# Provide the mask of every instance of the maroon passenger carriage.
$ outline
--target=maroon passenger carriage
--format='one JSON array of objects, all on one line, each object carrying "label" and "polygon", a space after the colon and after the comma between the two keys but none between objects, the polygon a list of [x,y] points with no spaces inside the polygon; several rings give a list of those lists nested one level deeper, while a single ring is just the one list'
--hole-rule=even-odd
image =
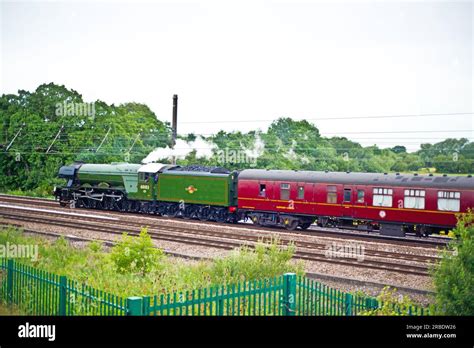
[{"label": "maroon passenger carriage", "polygon": [[265,170],[251,169],[242,171],[238,178],[238,207],[243,216],[251,219],[254,223],[265,226],[283,226],[290,230],[298,228],[306,229],[315,221],[321,226],[356,226],[360,229],[368,230],[379,229],[381,234],[403,236],[407,232],[414,232],[419,235],[425,235],[451,229],[456,223],[456,213],[463,212],[474,206],[474,178],[470,176],[446,176],[395,174],[296,171],[284,170]]}]

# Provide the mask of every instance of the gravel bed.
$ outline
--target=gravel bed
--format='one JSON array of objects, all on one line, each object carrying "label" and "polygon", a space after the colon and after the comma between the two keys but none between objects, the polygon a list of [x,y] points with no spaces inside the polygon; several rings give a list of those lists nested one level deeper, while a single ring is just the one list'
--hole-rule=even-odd
[{"label": "gravel bed", "polygon": [[389,272],[384,270],[368,269],[350,266],[311,261],[305,261],[305,270],[308,272],[320,273],[340,277],[344,277],[361,280],[361,281],[376,282],[396,286],[400,286],[424,290],[433,290],[431,277],[426,276],[414,275],[395,272]]}]

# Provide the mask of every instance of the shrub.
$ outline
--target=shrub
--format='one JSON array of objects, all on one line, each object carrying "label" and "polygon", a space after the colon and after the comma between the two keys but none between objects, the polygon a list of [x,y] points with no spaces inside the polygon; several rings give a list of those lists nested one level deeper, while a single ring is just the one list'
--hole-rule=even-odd
[{"label": "shrub", "polygon": [[112,248],[111,257],[119,273],[137,273],[144,275],[152,270],[154,266],[158,263],[160,259],[163,255],[162,251],[154,247],[152,240],[147,231],[147,228],[142,228],[138,238],[134,238],[126,233],[123,234],[122,239],[117,245]]},{"label": "shrub", "polygon": [[436,301],[440,314],[449,315],[474,315],[474,224],[474,216],[470,210],[465,214],[459,214],[456,228],[452,231],[456,239],[450,243],[447,250],[443,252],[441,261],[438,266],[434,269],[433,274],[436,291]]},{"label": "shrub", "polygon": [[391,288],[386,285],[381,291],[377,297],[377,300],[380,306],[376,309],[368,310],[360,312],[359,315],[372,316],[404,316],[409,315],[410,309],[414,304],[407,296],[401,295],[396,295],[396,289]]},{"label": "shrub", "polygon": [[257,243],[254,249],[245,246],[236,250],[226,257],[217,259],[215,261],[210,268],[209,272],[215,283],[220,283],[244,281],[269,277],[275,277],[287,272],[294,272],[299,274],[303,274],[303,267],[302,263],[292,263],[291,261],[295,251],[294,243],[285,247],[281,246],[278,239],[272,239],[269,243],[261,242]]}]

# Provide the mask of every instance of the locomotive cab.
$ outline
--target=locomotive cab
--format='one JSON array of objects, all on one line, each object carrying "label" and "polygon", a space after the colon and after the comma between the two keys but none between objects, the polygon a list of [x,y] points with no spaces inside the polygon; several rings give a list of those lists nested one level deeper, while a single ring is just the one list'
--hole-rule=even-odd
[{"label": "locomotive cab", "polygon": [[167,169],[177,166],[172,165],[157,163],[149,163],[142,166],[138,169],[138,187],[137,198],[149,200],[156,200],[158,195],[158,182],[160,173]]}]

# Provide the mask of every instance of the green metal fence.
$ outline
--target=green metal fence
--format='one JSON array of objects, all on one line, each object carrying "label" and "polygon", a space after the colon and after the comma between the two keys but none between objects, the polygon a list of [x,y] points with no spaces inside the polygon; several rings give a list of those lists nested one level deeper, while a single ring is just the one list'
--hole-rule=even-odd
[{"label": "green metal fence", "polygon": [[393,313],[413,316],[434,315],[435,309],[433,306],[428,308],[420,307],[414,305],[406,306],[402,304],[392,303],[388,304],[377,300],[376,298],[359,295],[355,295],[338,290],[304,277],[296,277],[296,294],[295,315],[302,315],[337,316],[349,316],[360,315],[372,310],[375,310],[387,306]]},{"label": "green metal fence", "polygon": [[[245,282],[234,285],[223,286],[151,297],[136,297],[136,315],[195,315],[270,316],[274,315],[279,316],[326,316],[330,315],[341,316],[352,316],[380,308],[385,304],[371,297],[350,294],[334,289],[310,279],[289,273],[282,276],[263,280]],[[390,304],[392,310],[397,314],[416,315],[430,315],[430,310],[421,307],[413,306],[405,308],[396,304]]]},{"label": "green metal fence", "polygon": [[[125,299],[60,276],[33,268],[11,260],[0,259],[0,299],[10,305],[16,305],[22,313],[35,315],[116,315],[177,316],[185,315],[200,316],[308,316],[329,315],[346,316],[359,315],[366,311],[381,308],[384,304],[371,297],[354,295],[334,289],[310,279],[290,273],[272,278],[182,292],[152,296],[129,297]],[[406,308],[393,304],[391,308],[395,313],[410,315],[429,315],[433,312],[425,308],[413,306]]]},{"label": "green metal fence", "polygon": [[127,311],[124,300],[112,294],[97,290],[91,287],[66,278],[19,263],[12,260],[0,259],[0,298],[9,305],[14,305],[23,313],[31,315],[125,315]]},{"label": "green metal fence", "polygon": [[283,301],[286,289],[284,276],[267,279],[240,283],[231,285],[214,287],[165,295],[143,298],[143,315],[203,315],[207,316],[211,315],[230,316],[254,316],[259,315],[270,316],[285,315]]},{"label": "green metal fence", "polygon": [[298,277],[296,290],[297,292],[296,315],[326,315],[347,316],[356,315],[362,311],[377,309],[379,305],[376,299],[368,297],[357,296],[334,289],[310,279],[302,277]]}]

